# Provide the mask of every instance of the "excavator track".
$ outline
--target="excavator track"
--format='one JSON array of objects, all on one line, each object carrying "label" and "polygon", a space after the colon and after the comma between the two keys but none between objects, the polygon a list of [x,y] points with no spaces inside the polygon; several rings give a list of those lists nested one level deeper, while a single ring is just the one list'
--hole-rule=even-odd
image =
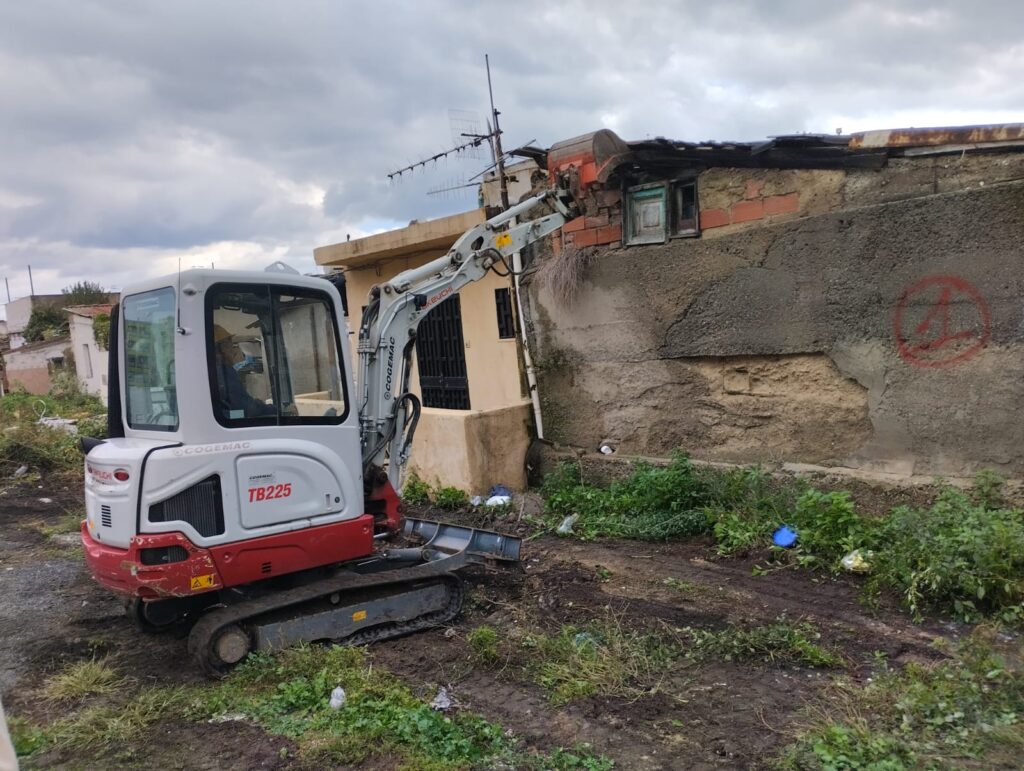
[{"label": "excavator track", "polygon": [[188,652],[207,675],[221,679],[252,650],[275,651],[300,642],[328,640],[359,646],[445,624],[459,614],[463,599],[463,585],[456,572],[465,566],[497,560],[511,563],[519,559],[519,539],[475,529],[420,520],[407,520],[405,532],[428,542],[423,548],[390,550],[385,557],[301,586],[260,597],[209,609],[194,625],[188,639]]}]

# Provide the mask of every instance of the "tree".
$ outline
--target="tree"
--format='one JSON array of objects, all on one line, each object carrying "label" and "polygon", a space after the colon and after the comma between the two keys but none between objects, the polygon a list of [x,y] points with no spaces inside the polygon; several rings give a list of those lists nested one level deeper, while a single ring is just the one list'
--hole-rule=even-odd
[{"label": "tree", "polygon": [[23,332],[26,342],[37,342],[55,338],[67,334],[68,328],[68,321],[63,311],[50,305],[41,304],[33,308],[28,322]]},{"label": "tree", "polygon": [[97,283],[84,280],[62,289],[64,307],[84,305],[104,304],[108,302],[109,294],[102,286]]}]

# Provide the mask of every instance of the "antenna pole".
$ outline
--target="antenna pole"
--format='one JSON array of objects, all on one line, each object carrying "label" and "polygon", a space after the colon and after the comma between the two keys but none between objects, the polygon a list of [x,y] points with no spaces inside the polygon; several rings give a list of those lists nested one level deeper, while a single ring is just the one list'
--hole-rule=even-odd
[{"label": "antenna pole", "polygon": [[508,210],[510,206],[506,180],[501,142],[501,132],[498,119],[500,113],[494,107],[493,93],[489,60],[489,55],[485,53],[485,63],[487,75],[490,104],[493,120],[493,128],[495,159],[498,177],[502,210]]},{"label": "antenna pole", "polygon": [[30,284],[30,297],[34,297],[34,286],[31,267],[29,264],[27,267],[28,271],[28,275]]},{"label": "antenna pole", "polygon": [[7,302],[9,303],[11,302],[11,298],[9,286],[9,280],[5,275],[5,282],[7,297]]}]

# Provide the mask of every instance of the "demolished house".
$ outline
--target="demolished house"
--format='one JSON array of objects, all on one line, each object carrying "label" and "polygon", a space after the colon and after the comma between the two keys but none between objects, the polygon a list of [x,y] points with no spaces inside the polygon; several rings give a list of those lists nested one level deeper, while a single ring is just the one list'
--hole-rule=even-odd
[{"label": "demolished house", "polygon": [[[897,474],[968,474],[986,466],[1017,476],[1024,472],[1024,425],[1016,417],[1024,392],[1024,248],[1024,124],[993,126],[875,131],[844,136],[781,135],[762,142],[625,141],[605,130],[554,145],[541,159],[551,173],[584,190],[585,216],[568,223],[539,263],[527,296],[526,324],[539,358],[545,436],[556,442],[595,450],[602,443],[630,455],[665,456],[680,448],[697,458],[748,463],[775,461],[843,466]],[[545,275],[579,276],[571,292]]]}]

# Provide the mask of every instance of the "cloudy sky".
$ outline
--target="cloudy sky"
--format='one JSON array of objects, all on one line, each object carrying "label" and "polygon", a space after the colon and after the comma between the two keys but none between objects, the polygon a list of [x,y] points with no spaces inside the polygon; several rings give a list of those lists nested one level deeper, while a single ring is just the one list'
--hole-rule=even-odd
[{"label": "cloudy sky", "polygon": [[452,109],[476,115],[483,130],[488,108],[484,56],[489,53],[506,148],[535,140],[540,146],[606,126],[628,140],[661,135],[679,139],[758,139],[772,134],[1024,120],[1024,2],[753,0],[625,2],[604,0],[497,3],[460,1],[350,2],[343,0],[30,0],[2,0],[0,14],[0,275],[8,278],[13,298],[29,293],[26,265],[32,265],[36,292],[53,292],[84,278],[118,289],[140,276],[172,272],[178,264],[260,268],[278,258],[312,272],[312,248],[472,207],[476,196],[427,193],[471,177],[487,165],[483,159],[454,159],[391,184],[386,173],[453,145]]}]

